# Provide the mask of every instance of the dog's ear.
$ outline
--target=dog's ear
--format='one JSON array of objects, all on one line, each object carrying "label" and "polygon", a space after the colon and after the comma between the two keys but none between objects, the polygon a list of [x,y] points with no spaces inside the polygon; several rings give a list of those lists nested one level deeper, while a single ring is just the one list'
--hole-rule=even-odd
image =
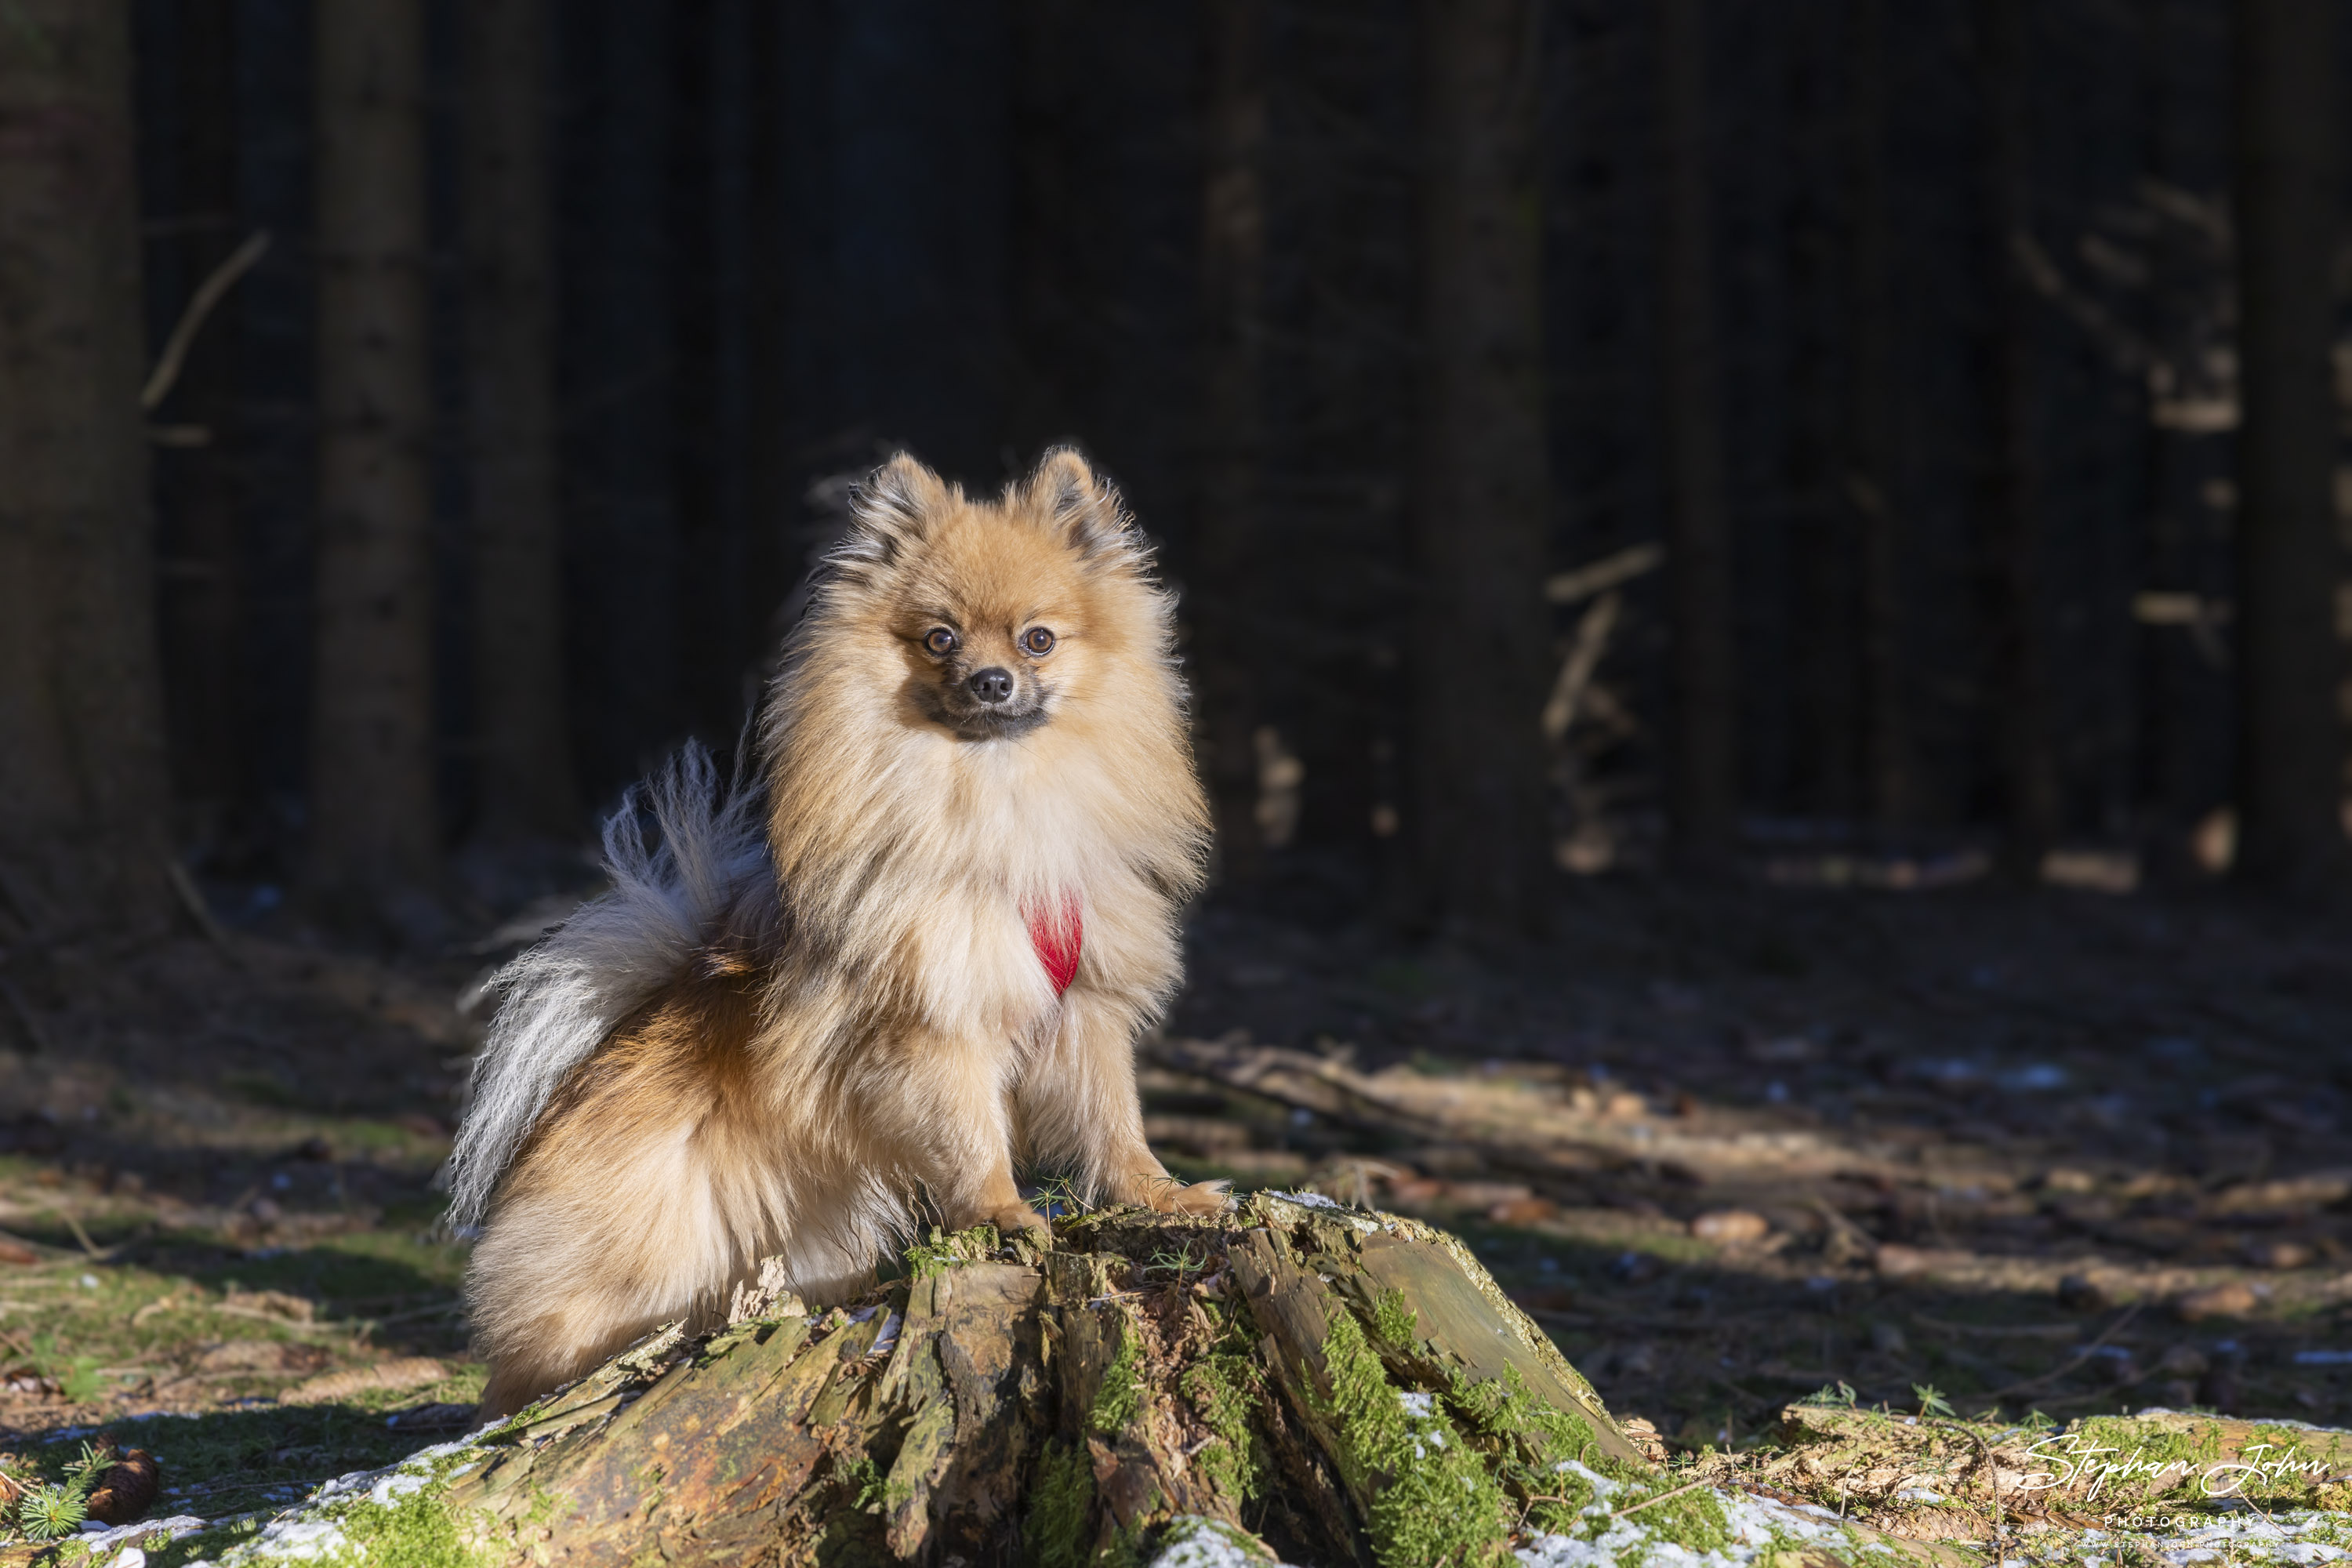
[{"label": "dog's ear", "polygon": [[1071,447],[1057,447],[1046,452],[1028,483],[1027,505],[1076,552],[1087,559],[1108,559],[1131,554],[1137,542],[1133,525],[1115,488],[1097,475],[1083,456]]},{"label": "dog's ear", "polygon": [[948,487],[932,470],[903,450],[851,489],[849,500],[852,531],[844,546],[844,553],[885,566],[892,565],[903,550],[925,538],[935,518],[952,500]]}]

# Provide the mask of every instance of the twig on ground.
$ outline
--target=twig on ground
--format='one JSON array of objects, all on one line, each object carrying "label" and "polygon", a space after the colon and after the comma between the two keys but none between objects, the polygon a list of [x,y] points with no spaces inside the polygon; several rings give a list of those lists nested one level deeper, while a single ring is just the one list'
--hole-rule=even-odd
[{"label": "twig on ground", "polygon": [[114,1249],[100,1249],[79,1220],[70,1211],[60,1208],[53,1211],[69,1228],[86,1256],[93,1260],[101,1260],[111,1256]]},{"label": "twig on ground", "polygon": [[2079,1333],[2078,1325],[2069,1323],[2019,1325],[1978,1325],[1955,1322],[1936,1318],[1924,1313],[1912,1313],[1912,1321],[1922,1327],[1939,1332],[1990,1338],[2064,1339]]},{"label": "twig on ground", "polygon": [[1711,1484],[1710,1479],[1704,1478],[1657,1494],[1613,1512],[1611,1518],[1622,1518],[1677,1496]]},{"label": "twig on ground", "polygon": [[2052,1410],[2095,1403],[2130,1390],[2149,1380],[2155,1373],[2147,1373],[2123,1382],[2113,1384],[2100,1389],[2037,1401],[2037,1407]]},{"label": "twig on ground", "polygon": [[2061,1379],[2084,1364],[2118,1332],[2134,1320],[2144,1307],[2146,1301],[2135,1301],[2128,1306],[2107,1328],[2074,1357],[2050,1372],[1976,1397],[1997,1401],[2043,1387]]},{"label": "twig on ground", "polygon": [[1987,1473],[1995,1514],[1994,1526],[1997,1562],[2005,1559],[2006,1516],[2004,1504],[1999,1489],[1998,1468],[1990,1445],[1978,1433],[1964,1423],[1922,1417],[1930,1425],[1959,1432],[1969,1438],[1978,1447]]},{"label": "twig on ground", "polygon": [[377,1327],[430,1317],[455,1315],[466,1310],[463,1300],[450,1300],[381,1316],[341,1321],[357,1326],[362,1325]]}]

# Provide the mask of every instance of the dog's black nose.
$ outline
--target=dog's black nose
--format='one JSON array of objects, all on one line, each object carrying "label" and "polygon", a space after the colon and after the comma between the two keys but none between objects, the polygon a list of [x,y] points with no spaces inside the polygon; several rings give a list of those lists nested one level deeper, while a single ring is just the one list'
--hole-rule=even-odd
[{"label": "dog's black nose", "polygon": [[971,675],[967,684],[976,698],[982,702],[993,704],[1008,700],[1013,693],[1013,680],[1008,670],[1000,667],[989,667]]}]

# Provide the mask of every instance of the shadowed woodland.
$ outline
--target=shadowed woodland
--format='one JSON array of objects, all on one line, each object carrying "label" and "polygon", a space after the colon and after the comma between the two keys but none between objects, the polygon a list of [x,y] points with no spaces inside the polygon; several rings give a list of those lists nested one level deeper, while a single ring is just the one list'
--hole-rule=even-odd
[{"label": "shadowed woodland", "polygon": [[1198,759],[1217,820],[1213,884],[1190,922],[1187,989],[1142,1056],[1150,1136],[1174,1170],[1422,1216],[1451,1227],[1610,1405],[1769,1495],[1831,1496],[1771,1468],[1786,1405],[1826,1384],[1872,1405],[2066,1418],[2153,1405],[2352,1426],[2352,337],[2345,92],[2352,26],[2328,0],[17,0],[0,7],[0,1412],[9,1445],[152,1412],[183,1423],[171,1512],[249,1512],[462,1427],[478,1387],[436,1191],[493,970],[601,886],[593,834],[625,786],[689,740],[733,752],[858,479],[898,449],[989,491],[1066,442],[1118,483],[1177,589]]}]

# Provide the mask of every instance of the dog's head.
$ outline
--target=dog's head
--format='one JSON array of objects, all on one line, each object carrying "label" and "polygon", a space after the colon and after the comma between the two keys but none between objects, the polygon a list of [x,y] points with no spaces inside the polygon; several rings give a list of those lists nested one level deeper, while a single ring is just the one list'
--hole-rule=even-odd
[{"label": "dog's head", "polygon": [[1165,662],[1166,601],[1149,580],[1148,552],[1117,494],[1076,452],[1049,451],[1032,475],[992,500],[974,500],[902,453],[877,471],[854,495],[852,532],[833,556],[834,603],[888,647],[902,716],[971,742],[1018,738],[1052,722],[1076,700],[1112,681],[1123,661]]}]

